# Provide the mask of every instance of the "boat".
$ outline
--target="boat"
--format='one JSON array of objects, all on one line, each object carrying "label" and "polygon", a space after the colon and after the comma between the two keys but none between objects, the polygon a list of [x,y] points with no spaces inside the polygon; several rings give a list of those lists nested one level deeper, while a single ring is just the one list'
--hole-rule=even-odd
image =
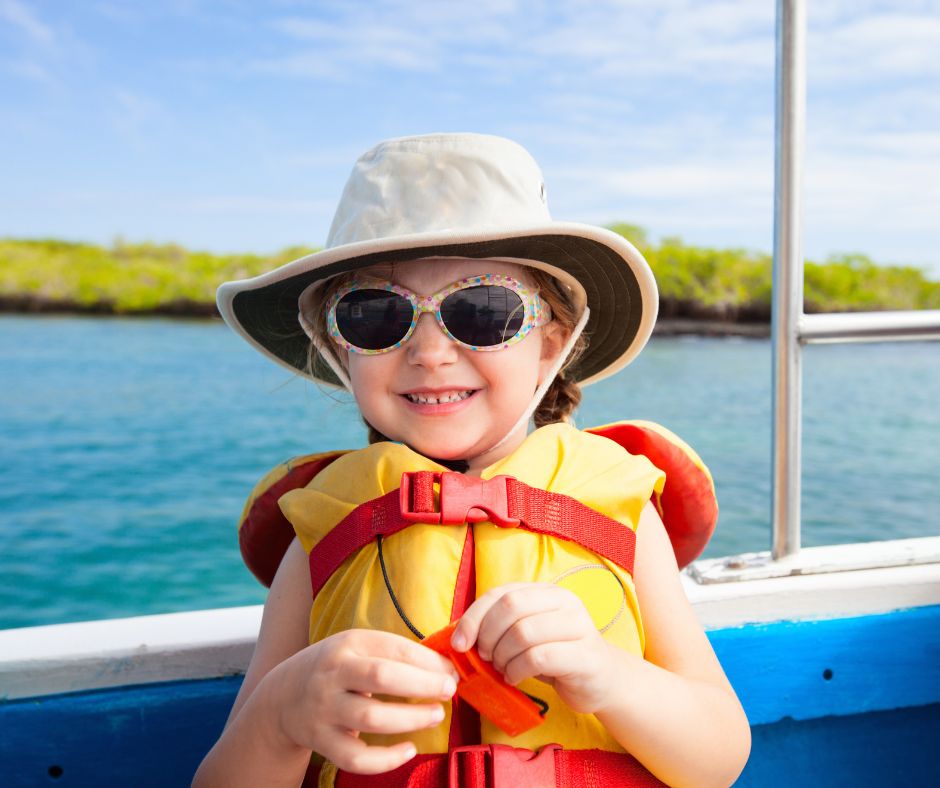
[{"label": "boat", "polygon": [[[778,0],[773,342],[772,550],[698,561],[683,572],[682,583],[752,723],[752,756],[737,783],[743,786],[940,785],[940,761],[933,749],[940,740],[940,536],[810,548],[800,546],[800,357],[804,343],[840,341],[885,341],[940,338],[940,311],[805,315],[803,309],[799,219],[805,78],[805,12],[803,0]],[[0,786],[188,785],[198,764],[221,731],[251,655],[262,615],[260,605],[0,631]]]}]

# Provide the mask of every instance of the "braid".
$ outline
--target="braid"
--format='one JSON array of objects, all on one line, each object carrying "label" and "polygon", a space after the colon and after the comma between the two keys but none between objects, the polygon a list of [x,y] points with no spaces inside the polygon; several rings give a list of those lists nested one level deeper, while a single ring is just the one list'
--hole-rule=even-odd
[{"label": "braid", "polygon": [[[580,404],[582,397],[581,389],[577,382],[569,378],[570,371],[586,350],[588,341],[585,335],[581,334],[575,342],[564,363],[552,382],[533,414],[533,418],[536,428],[559,422],[570,422],[574,411]],[[529,272],[538,287],[540,296],[551,308],[553,320],[557,321],[565,330],[572,331],[578,321],[570,291],[566,288],[554,277],[542,270],[532,268]]]},{"label": "braid", "polygon": [[571,415],[581,402],[582,394],[580,387],[576,382],[566,379],[563,373],[559,373],[555,378],[533,414],[534,423],[537,428],[550,424],[570,421]]}]

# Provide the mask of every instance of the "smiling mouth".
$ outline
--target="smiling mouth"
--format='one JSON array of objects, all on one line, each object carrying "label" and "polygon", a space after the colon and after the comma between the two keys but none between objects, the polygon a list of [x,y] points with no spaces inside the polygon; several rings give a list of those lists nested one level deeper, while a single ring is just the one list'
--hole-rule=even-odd
[{"label": "smiling mouth", "polygon": [[451,403],[462,401],[467,399],[473,394],[475,390],[456,390],[434,394],[414,393],[407,393],[402,395],[411,402],[417,404],[431,404],[433,405]]}]

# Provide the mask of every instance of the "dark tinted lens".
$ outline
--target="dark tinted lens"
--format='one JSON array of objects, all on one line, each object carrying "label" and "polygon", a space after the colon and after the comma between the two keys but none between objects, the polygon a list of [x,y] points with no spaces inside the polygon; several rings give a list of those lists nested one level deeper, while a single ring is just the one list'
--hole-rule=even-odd
[{"label": "dark tinted lens", "polygon": [[335,311],[337,326],[342,337],[353,346],[368,350],[378,350],[391,347],[405,336],[412,323],[413,309],[411,302],[401,295],[384,290],[374,289],[362,289],[346,294],[338,303]]},{"label": "dark tinted lens", "polygon": [[524,320],[524,306],[520,297],[513,291],[499,285],[486,285],[459,290],[445,298],[440,309],[443,321],[453,336],[466,344],[487,347],[501,344],[512,338],[522,327]]}]

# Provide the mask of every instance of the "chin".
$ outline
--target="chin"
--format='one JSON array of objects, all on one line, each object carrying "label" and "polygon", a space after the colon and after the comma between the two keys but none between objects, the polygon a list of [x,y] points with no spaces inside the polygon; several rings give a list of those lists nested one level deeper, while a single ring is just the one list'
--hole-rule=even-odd
[{"label": "chin", "polygon": [[430,459],[451,460],[461,460],[470,459],[471,449],[454,449],[452,444],[446,446],[434,446],[419,444],[407,444],[420,454]]},{"label": "chin", "polygon": [[418,437],[413,441],[403,441],[414,450],[426,457],[445,460],[465,460],[480,453],[474,445],[456,442],[452,440],[429,440]]}]

